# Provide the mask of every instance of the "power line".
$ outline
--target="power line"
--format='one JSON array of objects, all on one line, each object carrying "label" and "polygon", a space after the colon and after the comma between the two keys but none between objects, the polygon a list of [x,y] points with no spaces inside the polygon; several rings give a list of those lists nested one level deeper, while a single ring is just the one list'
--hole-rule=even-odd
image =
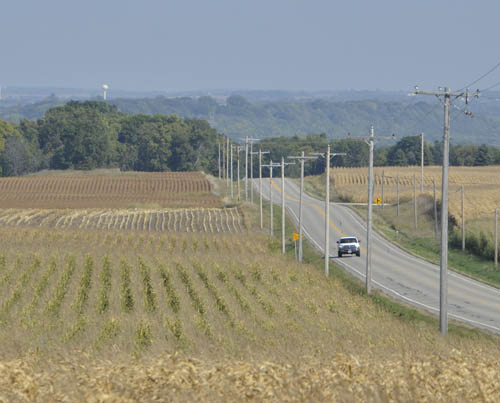
[{"label": "power line", "polygon": [[466,88],[467,88],[475,84],[487,76],[499,67],[500,67],[500,62],[498,62],[498,63],[480,77],[469,84],[463,87],[456,92],[460,92]]},{"label": "power line", "polygon": [[497,83],[483,90],[481,90],[482,93],[490,90],[498,86],[500,86],[500,82],[497,82]]}]

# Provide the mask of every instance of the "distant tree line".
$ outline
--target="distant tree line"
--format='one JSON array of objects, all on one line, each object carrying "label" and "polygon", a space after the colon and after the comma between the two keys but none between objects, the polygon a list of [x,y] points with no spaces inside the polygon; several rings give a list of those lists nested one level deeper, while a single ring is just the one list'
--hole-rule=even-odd
[{"label": "distant tree line", "polygon": [[[325,134],[302,137],[282,137],[265,139],[254,146],[257,151],[260,147],[263,151],[270,151],[270,158],[274,161],[280,161],[282,156],[299,155],[303,149],[306,153],[315,152],[325,152],[328,144],[330,144],[332,153],[346,153],[346,156],[335,156],[331,162],[331,166],[346,167],[353,167],[368,166],[369,160],[369,147],[363,140],[351,138],[328,140]],[[402,166],[421,165],[421,136],[408,136],[402,138],[391,146],[376,146],[374,150],[374,166]],[[492,146],[484,145],[464,145],[450,144],[450,165],[465,166],[500,165],[500,149]],[[442,161],[442,142],[437,141],[433,142],[424,142],[424,165],[440,165]],[[324,159],[318,158],[317,160],[305,164],[305,174],[309,175],[323,173],[325,164]],[[293,176],[299,176],[299,166],[290,166],[287,171]]]},{"label": "distant tree line", "polygon": [[[102,102],[92,101],[78,102],[72,101],[64,105],[49,109],[44,116],[36,120],[21,120],[18,124],[0,121],[0,169],[3,176],[21,175],[43,169],[78,169],[87,170],[96,168],[117,167],[123,170],[156,171],[179,171],[202,170],[216,175],[218,147],[222,137],[204,119],[180,118],[177,114],[133,115],[120,112],[117,106]],[[271,152],[268,157],[277,162],[284,156],[298,155],[302,152],[324,152],[329,142],[332,152],[346,154],[332,159],[332,166],[366,166],[368,162],[368,145],[359,139],[349,138],[329,140],[325,134],[314,135],[266,138],[255,145],[254,151],[260,149]],[[420,163],[420,136],[403,137],[393,145],[375,147],[374,164],[380,166],[397,165],[416,165]],[[500,150],[495,147],[484,145],[450,145],[450,164],[455,165],[465,165],[470,166],[500,164]],[[425,165],[441,164],[441,142],[424,143]],[[305,165],[305,174],[316,174],[324,171],[324,160],[319,159]],[[231,108],[247,107],[243,98],[234,97],[231,101]],[[293,165],[288,168],[288,175],[299,176],[299,165]],[[258,175],[258,166],[254,163],[254,175]]]}]

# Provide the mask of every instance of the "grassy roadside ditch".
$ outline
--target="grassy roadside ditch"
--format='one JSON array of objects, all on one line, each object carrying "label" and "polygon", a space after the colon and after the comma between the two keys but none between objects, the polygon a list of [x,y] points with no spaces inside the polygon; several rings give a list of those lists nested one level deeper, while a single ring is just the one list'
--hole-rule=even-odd
[{"label": "grassy roadside ditch", "polygon": [[[433,216],[433,203],[431,199],[422,196],[418,200],[417,228],[415,230],[414,221],[413,200],[401,200],[400,207],[400,215],[397,216],[397,206],[385,206],[382,210],[381,206],[374,206],[373,213],[373,225],[375,230],[403,249],[417,256],[439,265],[440,259],[440,226],[438,226],[438,236],[435,240]],[[500,287],[500,268],[495,268],[492,260],[472,253],[467,250],[463,251],[459,248],[453,247],[452,237],[457,235],[460,230],[452,216],[450,220],[449,231],[450,236],[448,252],[448,264],[451,269],[496,287]],[[307,177],[305,181],[305,191],[314,197],[324,199],[324,175]],[[485,230],[489,222],[481,222],[466,222],[466,228],[473,228],[478,233]],[[352,210],[366,220],[366,207],[352,206]],[[346,201],[338,198],[332,186],[330,201]],[[481,238],[467,231],[466,246],[470,240]]]},{"label": "grassy roadside ditch", "polygon": [[[419,212],[416,231],[413,222],[413,203],[407,202],[401,204],[399,218],[397,215],[395,206],[386,207],[383,211],[380,207],[374,208],[374,216],[373,225],[377,231],[406,251],[439,265],[440,261],[440,235],[438,231],[438,239],[434,237],[432,218],[425,211]],[[450,269],[497,287],[500,287],[500,269],[495,269],[493,262],[483,257],[477,256],[469,252],[454,248],[449,240],[448,257],[448,265]],[[352,207],[361,217],[366,218],[366,209],[358,207]],[[425,204],[425,200],[423,200],[421,204]]]}]

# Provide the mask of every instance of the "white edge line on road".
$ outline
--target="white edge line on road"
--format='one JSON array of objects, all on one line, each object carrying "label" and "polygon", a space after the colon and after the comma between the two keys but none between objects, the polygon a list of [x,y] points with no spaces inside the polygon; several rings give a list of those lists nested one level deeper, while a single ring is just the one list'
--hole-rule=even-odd
[{"label": "white edge line on road", "polygon": [[[424,263],[429,267],[435,270],[439,273],[439,266],[435,264],[421,259],[393,245],[389,242],[386,246],[396,253],[405,258],[410,259],[419,264]],[[498,289],[494,287],[489,286],[482,283],[461,275],[453,271],[449,271],[448,275],[462,281],[466,283],[472,284],[481,288],[491,291],[498,291]],[[347,209],[348,214],[357,221],[360,225],[364,225],[364,224],[360,217],[349,209]],[[382,237],[382,241],[384,240]]]}]

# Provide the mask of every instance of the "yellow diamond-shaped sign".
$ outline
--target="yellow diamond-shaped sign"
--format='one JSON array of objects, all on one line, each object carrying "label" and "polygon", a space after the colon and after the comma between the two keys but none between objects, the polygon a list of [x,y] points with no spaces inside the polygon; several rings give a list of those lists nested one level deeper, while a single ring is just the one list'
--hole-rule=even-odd
[{"label": "yellow diamond-shaped sign", "polygon": [[383,202],[382,201],[380,197],[378,197],[374,199],[374,203],[378,205],[379,205]]},{"label": "yellow diamond-shaped sign", "polygon": [[292,237],[293,237],[293,241],[295,241],[299,240],[299,234],[295,232],[293,232]]}]

